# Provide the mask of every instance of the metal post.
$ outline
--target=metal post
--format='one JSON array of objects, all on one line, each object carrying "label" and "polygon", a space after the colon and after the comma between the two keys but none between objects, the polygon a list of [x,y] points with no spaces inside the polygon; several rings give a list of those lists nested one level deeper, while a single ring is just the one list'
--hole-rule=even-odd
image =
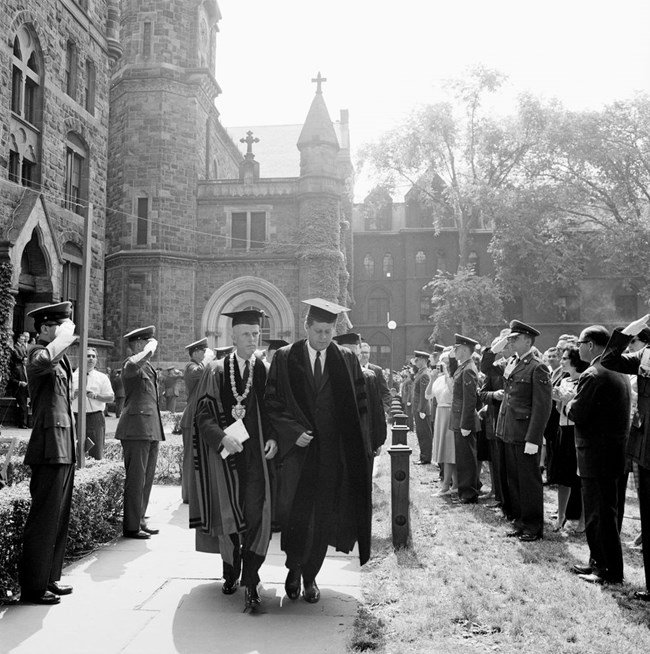
[{"label": "metal post", "polygon": [[392,445],[407,445],[407,435],[409,430],[406,424],[402,425],[394,423],[391,428],[392,436]]},{"label": "metal post", "polygon": [[409,458],[412,452],[411,448],[405,445],[393,445],[387,449],[391,457],[391,503],[392,525],[392,537],[394,548],[407,547],[410,533],[409,500]]}]

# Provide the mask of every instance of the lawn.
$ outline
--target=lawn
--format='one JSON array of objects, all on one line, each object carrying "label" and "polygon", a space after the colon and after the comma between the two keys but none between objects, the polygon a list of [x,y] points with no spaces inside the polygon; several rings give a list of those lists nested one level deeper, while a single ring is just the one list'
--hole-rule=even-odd
[{"label": "lawn", "polygon": [[[393,550],[390,525],[390,458],[384,451],[378,462],[378,472],[374,481],[373,555],[361,573],[364,593],[350,647],[350,652],[371,651],[389,654],[412,652],[451,654],[469,652],[611,654],[650,653],[650,605],[632,599],[633,591],[644,587],[641,553],[624,545],[626,583],[619,586],[591,586],[570,572],[571,564],[588,562],[588,551],[584,535],[553,533],[550,518],[556,507],[556,490],[547,486],[545,493],[545,540],[526,544],[504,536],[509,524],[486,505],[492,501],[481,500],[478,505],[459,505],[446,498],[431,497],[438,487],[436,466],[411,466],[411,547],[397,551]],[[630,541],[639,533],[638,506],[633,485],[629,485],[622,541]],[[409,443],[417,455],[414,435],[409,434]]]}]

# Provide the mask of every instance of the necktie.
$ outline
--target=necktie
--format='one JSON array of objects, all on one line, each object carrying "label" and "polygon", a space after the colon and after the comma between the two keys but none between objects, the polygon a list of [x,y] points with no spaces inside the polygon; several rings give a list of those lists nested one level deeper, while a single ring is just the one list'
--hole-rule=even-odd
[{"label": "necktie", "polygon": [[322,368],[320,355],[320,351],[317,350],[315,363],[314,368],[314,378],[316,390],[320,388],[322,377]]}]

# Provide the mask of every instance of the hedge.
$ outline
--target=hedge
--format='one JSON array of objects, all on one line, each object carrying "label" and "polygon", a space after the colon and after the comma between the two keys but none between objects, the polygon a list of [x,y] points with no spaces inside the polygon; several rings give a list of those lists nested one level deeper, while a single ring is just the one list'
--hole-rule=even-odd
[{"label": "hedge", "polygon": [[[123,509],[124,467],[111,461],[91,461],[86,469],[76,470],[66,553],[67,560],[82,556],[119,535],[121,531],[121,517]],[[18,591],[18,563],[21,555],[23,530],[30,506],[29,482],[25,481],[0,490],[0,584],[0,598]]]}]

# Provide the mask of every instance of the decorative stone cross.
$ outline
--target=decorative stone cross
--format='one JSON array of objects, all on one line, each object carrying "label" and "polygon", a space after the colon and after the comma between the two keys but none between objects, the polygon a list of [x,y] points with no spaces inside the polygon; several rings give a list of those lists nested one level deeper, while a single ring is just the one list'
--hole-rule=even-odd
[{"label": "decorative stone cross", "polygon": [[247,133],[246,138],[241,138],[239,142],[247,144],[247,150],[246,155],[253,155],[252,148],[253,143],[258,143],[260,139],[256,137],[253,137],[253,133],[250,129]]},{"label": "decorative stone cross", "polygon": [[321,73],[319,70],[318,75],[316,78],[312,78],[312,83],[317,83],[317,89],[316,93],[321,94],[322,92],[322,86],[321,88],[322,83],[327,81],[327,78],[322,77]]}]

